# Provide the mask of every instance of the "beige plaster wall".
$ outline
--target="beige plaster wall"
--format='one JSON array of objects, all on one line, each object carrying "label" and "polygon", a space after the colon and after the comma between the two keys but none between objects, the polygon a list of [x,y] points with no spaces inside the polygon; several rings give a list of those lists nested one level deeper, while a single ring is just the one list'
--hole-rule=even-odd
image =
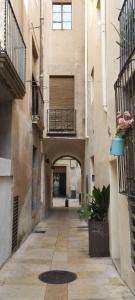
[{"label": "beige plaster wall", "polygon": [[[32,126],[32,118],[31,120],[32,110],[32,71],[34,74],[36,79],[39,83],[40,61],[40,28],[32,28],[40,26],[40,1],[32,0],[28,1],[26,0],[16,1],[12,0],[11,2],[26,45],[26,93],[23,100],[14,100],[12,106],[12,134],[11,145],[12,153],[11,157],[13,180],[13,193],[12,197],[19,195],[19,221],[18,236],[19,242],[25,239],[35,225],[44,215],[44,201],[43,197],[44,193],[44,177],[42,176],[43,183],[42,190],[42,202],[41,198],[41,132],[36,128]],[[32,211],[32,157],[33,145],[36,145],[38,154],[38,164],[37,168],[38,178],[37,199],[38,205],[36,210]],[[32,36],[35,43],[38,57],[35,63],[33,63],[32,50]],[[42,169],[42,174],[44,173]]]},{"label": "beige plaster wall", "polygon": [[[85,10],[85,0],[76,0],[72,1],[72,30],[52,30],[52,0],[44,0],[44,17],[45,15],[44,26],[45,29],[44,34],[44,82],[45,88],[44,97],[46,105],[45,106],[45,121],[47,120],[46,113],[47,108],[49,108],[49,75],[71,75],[75,76],[75,107],[77,115],[77,137],[84,137],[85,113],[85,109],[84,105],[85,101],[85,63],[85,25],[85,20],[84,16]],[[45,131],[44,137],[46,133]]]},{"label": "beige plaster wall", "polygon": [[[118,40],[118,36],[112,24],[119,28],[118,19],[119,10],[124,2],[116,0],[112,1],[106,1],[106,18],[105,22],[106,44],[106,90],[107,102],[106,111],[104,111],[102,104],[104,100],[102,96],[102,82],[104,79],[102,75],[102,63],[101,48],[102,42],[101,35],[97,31],[97,23],[96,21],[97,13],[96,9],[97,1],[93,0],[93,17],[90,12],[90,3],[88,0],[88,14],[89,18],[88,29],[89,34],[88,47],[88,132],[89,140],[87,140],[86,153],[86,166],[87,174],[89,174],[89,167],[90,157],[94,155],[95,165],[94,163],[95,183],[96,186],[100,186],[110,183],[111,187],[110,198],[110,209],[109,213],[110,233],[110,248],[111,256],[123,279],[127,283],[131,289],[135,292],[135,274],[131,266],[131,251],[130,238],[129,215],[127,198],[118,193],[117,159],[109,154],[110,150],[111,140],[115,133],[116,126],[115,123],[115,101],[114,84],[117,79],[119,72],[119,60],[117,59],[119,56],[119,48],[116,42]],[[93,102],[91,105],[90,90],[91,72],[93,65],[95,72],[94,97]],[[99,22],[100,31],[103,24]]]}]

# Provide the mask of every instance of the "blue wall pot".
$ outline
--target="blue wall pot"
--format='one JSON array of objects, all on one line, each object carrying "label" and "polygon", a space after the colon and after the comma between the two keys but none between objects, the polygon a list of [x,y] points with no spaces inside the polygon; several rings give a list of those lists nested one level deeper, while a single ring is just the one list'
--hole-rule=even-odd
[{"label": "blue wall pot", "polygon": [[115,156],[119,156],[124,155],[124,143],[125,145],[124,140],[123,138],[116,137],[112,139],[112,142],[110,150],[110,154]]}]

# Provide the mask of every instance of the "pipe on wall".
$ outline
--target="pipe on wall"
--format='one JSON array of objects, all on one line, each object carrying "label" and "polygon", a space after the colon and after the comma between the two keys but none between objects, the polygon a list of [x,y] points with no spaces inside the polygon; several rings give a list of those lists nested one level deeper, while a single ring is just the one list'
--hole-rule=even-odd
[{"label": "pipe on wall", "polygon": [[88,106],[87,108],[88,104],[88,0],[85,0],[85,137],[87,140],[88,136],[88,131],[87,112]]},{"label": "pipe on wall", "polygon": [[101,45],[102,67],[102,103],[104,111],[107,112],[107,84],[106,67],[106,0],[102,0],[101,3]]}]

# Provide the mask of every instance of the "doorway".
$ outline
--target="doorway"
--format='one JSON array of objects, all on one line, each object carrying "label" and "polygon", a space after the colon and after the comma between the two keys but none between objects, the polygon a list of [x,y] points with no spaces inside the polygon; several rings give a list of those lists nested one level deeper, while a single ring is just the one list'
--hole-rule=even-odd
[{"label": "doorway", "polygon": [[66,197],[66,166],[54,166],[53,177],[53,195],[54,199],[56,197]]},{"label": "doorway", "polygon": [[71,157],[62,157],[56,161],[52,167],[53,171],[53,194],[52,192],[53,197],[52,201],[53,207],[64,207],[65,205],[65,200],[68,199],[68,203],[69,207],[79,207],[81,198],[81,170],[80,163],[75,159]]}]

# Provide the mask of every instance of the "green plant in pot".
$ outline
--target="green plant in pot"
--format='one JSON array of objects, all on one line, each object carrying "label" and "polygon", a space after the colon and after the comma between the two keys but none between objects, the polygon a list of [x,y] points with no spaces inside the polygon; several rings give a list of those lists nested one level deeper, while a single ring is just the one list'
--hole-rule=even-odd
[{"label": "green plant in pot", "polygon": [[109,256],[109,235],[108,214],[109,205],[110,193],[110,185],[106,186],[108,187],[103,186],[101,190],[98,188],[94,187],[92,194],[93,195],[87,194],[86,197],[86,204],[81,207],[80,212],[80,217],[86,220],[88,220],[89,236],[89,255],[92,257],[102,257]]}]

